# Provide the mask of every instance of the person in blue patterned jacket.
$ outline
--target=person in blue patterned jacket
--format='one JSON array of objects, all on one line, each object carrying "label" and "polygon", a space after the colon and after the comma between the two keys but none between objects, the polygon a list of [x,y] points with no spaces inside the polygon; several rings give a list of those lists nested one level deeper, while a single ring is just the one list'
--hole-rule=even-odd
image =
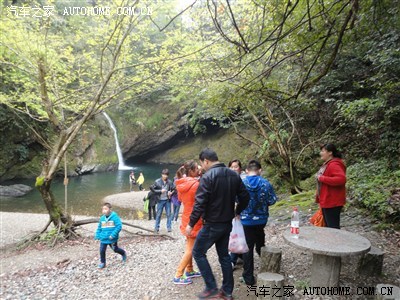
[{"label": "person in blue patterned jacket", "polygon": [[106,265],[106,252],[107,246],[110,246],[114,251],[122,256],[122,261],[125,262],[127,257],[124,249],[119,248],[117,244],[120,232],[122,228],[122,223],[119,216],[116,212],[112,211],[112,207],[110,203],[104,203],[102,210],[103,215],[100,218],[97,230],[95,235],[95,239],[100,241],[100,264],[97,266],[102,270]]},{"label": "person in blue patterned jacket", "polygon": [[255,285],[254,268],[254,245],[259,256],[262,248],[261,247],[265,246],[265,237],[264,228],[267,223],[269,215],[269,206],[275,204],[277,198],[273,188],[269,181],[261,177],[261,164],[255,160],[251,160],[248,164],[246,171],[248,176],[242,180],[245,186],[250,195],[250,200],[248,206],[241,212],[240,217],[244,230],[247,244],[249,248],[249,252],[243,254],[243,279],[246,285]]}]

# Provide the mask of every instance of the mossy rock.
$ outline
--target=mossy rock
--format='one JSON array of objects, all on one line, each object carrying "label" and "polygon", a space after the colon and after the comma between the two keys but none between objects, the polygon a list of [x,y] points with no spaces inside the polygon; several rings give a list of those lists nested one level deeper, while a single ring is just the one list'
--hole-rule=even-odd
[{"label": "mossy rock", "polygon": [[316,191],[312,190],[311,191],[307,191],[299,194],[291,195],[282,199],[279,200],[275,205],[271,206],[270,210],[274,211],[286,208],[298,207],[299,211],[303,211],[314,208],[315,203],[315,192]]}]

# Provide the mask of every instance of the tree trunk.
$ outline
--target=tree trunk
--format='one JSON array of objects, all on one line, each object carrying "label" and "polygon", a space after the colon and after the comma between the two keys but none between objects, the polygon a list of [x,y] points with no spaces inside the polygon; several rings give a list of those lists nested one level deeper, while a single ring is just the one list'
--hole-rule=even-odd
[{"label": "tree trunk", "polygon": [[302,190],[300,186],[300,180],[299,175],[296,168],[293,166],[289,166],[290,172],[290,179],[289,181],[291,185],[291,193],[293,194],[297,194],[302,192]]},{"label": "tree trunk", "polygon": [[55,227],[64,226],[65,230],[64,231],[70,228],[72,223],[69,215],[64,213],[60,205],[57,203],[51,190],[51,180],[43,182],[43,185],[39,186],[38,189],[41,194],[42,198],[44,202],[48,212],[51,220]]}]

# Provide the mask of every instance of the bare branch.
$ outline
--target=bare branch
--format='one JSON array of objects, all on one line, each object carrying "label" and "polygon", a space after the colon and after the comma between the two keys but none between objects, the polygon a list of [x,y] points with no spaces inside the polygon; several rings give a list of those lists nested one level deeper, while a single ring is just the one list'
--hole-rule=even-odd
[{"label": "bare branch", "polygon": [[[40,135],[38,131],[34,129],[34,127],[23,119],[17,112],[17,111],[21,111],[15,108],[11,107],[10,107],[12,112],[30,129],[31,129],[34,134],[37,138],[39,143],[46,149],[50,151],[51,147],[47,142],[45,138]],[[30,114],[29,116],[32,118],[32,117]]]},{"label": "bare branch", "polygon": [[213,2],[214,9],[213,13],[210,5],[210,3],[209,5],[210,0],[207,0],[207,7],[210,13],[210,15],[217,30],[224,39],[230,43],[231,43],[239,47],[239,48],[243,48],[243,46],[239,43],[230,39],[224,32],[220,24],[217,19],[217,7],[215,3]]},{"label": "bare branch", "polygon": [[242,48],[248,53],[250,51],[248,46],[240,30],[237,25],[234,14],[233,13],[231,6],[229,2],[229,0],[226,0],[227,5],[231,16],[232,22],[233,25],[235,29],[243,43],[243,44]]},{"label": "bare branch", "polygon": [[164,30],[177,18],[189,9],[193,7],[197,1],[198,0],[195,0],[193,3],[188,6],[183,10],[173,17],[164,27],[160,28],[156,22],[149,16],[149,17],[151,21],[159,30],[161,33]]},{"label": "bare branch", "polygon": [[259,144],[255,141],[250,139],[246,136],[240,133],[240,131],[238,129],[236,124],[231,119],[231,124],[233,125],[235,132],[236,136],[237,134],[238,136],[252,144],[256,145],[257,147],[261,149],[262,147],[263,146]]},{"label": "bare branch", "polygon": [[188,57],[193,55],[206,49],[211,46],[215,44],[218,40],[216,40],[212,42],[201,48],[189,53],[182,55],[174,57],[161,59],[157,60],[139,63],[123,67],[117,68],[116,68],[111,72],[113,73],[117,72],[121,70],[124,70],[137,67],[139,66],[143,66],[148,65],[160,63],[160,62],[173,61]]},{"label": "bare branch", "polygon": [[323,77],[327,74],[334,62],[337,55],[339,51],[340,46],[342,42],[343,37],[349,23],[353,15],[354,11],[353,7],[357,5],[358,1],[359,0],[352,0],[353,2],[352,8],[349,11],[344,22],[343,23],[340,31],[334,48],[332,53],[325,66],[321,73],[311,80],[305,87],[306,89],[313,85],[317,82]]}]

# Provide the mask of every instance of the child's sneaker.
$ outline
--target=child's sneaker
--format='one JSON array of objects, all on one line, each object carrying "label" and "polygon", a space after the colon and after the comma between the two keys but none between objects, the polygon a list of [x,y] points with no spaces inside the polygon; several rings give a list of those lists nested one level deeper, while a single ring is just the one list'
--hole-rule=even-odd
[{"label": "child's sneaker", "polygon": [[122,255],[122,262],[124,262],[125,263],[127,259],[127,257],[126,253]]},{"label": "child's sneaker", "polygon": [[98,266],[99,269],[101,269],[105,268],[105,263],[100,263]]},{"label": "child's sneaker", "polygon": [[192,278],[201,277],[201,273],[199,272],[194,271],[190,272],[186,272],[185,274],[186,278]]},{"label": "child's sneaker", "polygon": [[193,283],[191,282],[193,281],[189,278],[185,278],[182,276],[178,278],[175,277],[173,280],[173,283],[179,285],[185,285]]}]

